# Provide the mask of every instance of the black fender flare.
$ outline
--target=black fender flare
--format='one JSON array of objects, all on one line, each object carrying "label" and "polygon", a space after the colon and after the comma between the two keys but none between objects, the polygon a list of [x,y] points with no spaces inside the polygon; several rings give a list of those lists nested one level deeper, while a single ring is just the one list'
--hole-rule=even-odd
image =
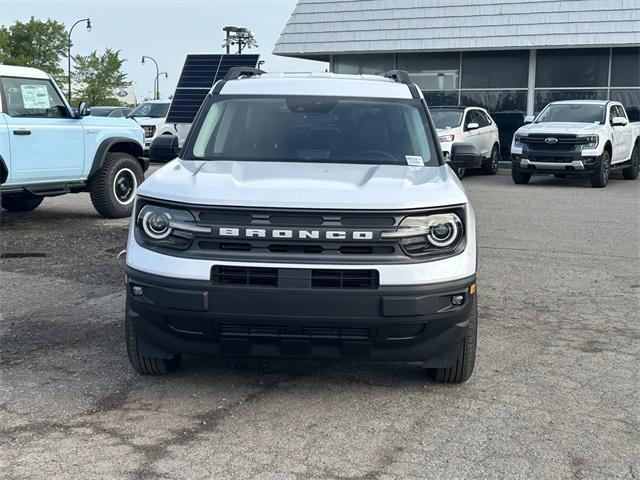
[{"label": "black fender flare", "polygon": [[0,154],[0,184],[1,184],[5,183],[8,177],[9,171],[5,161],[3,157]]},{"label": "black fender flare", "polygon": [[88,178],[91,178],[104,164],[107,158],[107,154],[114,151],[130,153],[136,157],[145,171],[148,166],[148,162],[143,161],[139,159],[143,154],[143,147],[139,143],[132,139],[127,137],[113,137],[104,140],[97,148]]}]

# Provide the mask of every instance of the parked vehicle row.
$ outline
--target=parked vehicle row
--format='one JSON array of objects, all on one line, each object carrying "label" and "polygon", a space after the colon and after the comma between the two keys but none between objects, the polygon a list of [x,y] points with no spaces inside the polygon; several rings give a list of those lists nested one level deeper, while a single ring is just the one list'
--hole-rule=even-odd
[{"label": "parked vehicle row", "polygon": [[[125,118],[90,116],[84,101],[73,112],[52,79],[37,69],[0,66],[0,188],[3,208],[13,211],[32,210],[47,196],[88,191],[95,208],[106,217],[132,216],[127,247],[126,345],[130,362],[140,374],[165,374],[177,366],[182,354],[305,357],[421,362],[438,382],[465,382],[473,373],[477,339],[476,240],[474,213],[459,178],[467,168],[481,168],[488,174],[496,174],[500,148],[497,126],[486,110],[475,107],[434,107],[430,115],[423,94],[404,71],[392,71],[380,77],[324,74],[269,74],[254,68],[235,68],[209,92],[182,146],[176,135],[156,135],[150,146],[152,155],[170,162],[142,183],[148,161],[142,157],[151,137],[142,128],[160,125],[169,102],[146,102]],[[619,102],[553,102],[515,134],[512,146],[513,181],[526,184],[533,174],[588,175],[594,187],[606,186],[610,168],[621,168],[625,178],[636,179],[640,165],[640,125],[630,123]]]},{"label": "parked vehicle row", "polygon": [[100,116],[87,116],[88,108],[85,102],[81,102],[77,110],[71,109],[60,90],[48,74],[33,68],[0,65],[0,190],[2,207],[9,211],[27,211],[36,208],[45,197],[88,191],[95,209],[105,217],[124,217],[130,214],[134,201],[136,188],[142,181],[149,162],[142,157],[144,137],[142,128],[131,119]]}]

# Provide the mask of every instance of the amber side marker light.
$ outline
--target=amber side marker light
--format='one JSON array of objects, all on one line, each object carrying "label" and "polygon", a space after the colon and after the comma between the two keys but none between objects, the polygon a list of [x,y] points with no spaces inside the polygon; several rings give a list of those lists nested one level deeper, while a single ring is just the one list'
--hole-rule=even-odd
[{"label": "amber side marker light", "polygon": [[470,285],[469,289],[469,293],[472,295],[474,295],[476,292],[476,283],[474,283]]}]

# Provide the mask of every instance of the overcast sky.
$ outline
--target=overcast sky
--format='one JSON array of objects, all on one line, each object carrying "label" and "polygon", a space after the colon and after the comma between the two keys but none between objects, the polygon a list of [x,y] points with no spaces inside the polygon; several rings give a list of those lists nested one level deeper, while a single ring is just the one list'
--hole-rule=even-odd
[{"label": "overcast sky", "polygon": [[124,67],[129,79],[135,83],[139,98],[152,95],[155,67],[151,61],[142,66],[140,60],[142,55],[152,56],[158,61],[161,71],[168,71],[169,79],[161,78],[160,86],[163,99],[173,93],[187,53],[223,53],[221,46],[224,36],[221,28],[226,25],[246,26],[255,32],[259,47],[246,53],[259,53],[266,62],[264,68],[270,71],[324,71],[327,65],[323,63],[273,56],[271,52],[284,26],[295,6],[297,0],[0,0],[0,24],[9,25],[17,21],[27,21],[32,16],[42,19],[52,18],[65,24],[68,28],[78,19],[89,17],[92,23],[91,33],[80,24],[74,29],[72,54],[86,54],[94,50],[102,51],[107,47],[121,50],[123,57],[128,59]]}]

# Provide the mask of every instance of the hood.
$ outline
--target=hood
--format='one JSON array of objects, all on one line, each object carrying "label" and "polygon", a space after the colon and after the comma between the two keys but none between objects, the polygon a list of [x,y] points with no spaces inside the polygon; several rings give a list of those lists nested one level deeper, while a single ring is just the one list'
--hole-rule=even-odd
[{"label": "hood", "polygon": [[373,165],[247,161],[187,161],[176,159],[166,165],[148,178],[139,187],[138,194],[143,196],[185,203],[224,206],[325,209],[390,210],[425,208],[463,204],[468,202],[463,187],[448,166],[430,167],[414,167],[395,165]]},{"label": "hood", "polygon": [[153,117],[136,117],[131,119],[135,120],[139,125],[144,126],[154,126],[158,127],[164,124],[165,124],[166,117],[159,117],[161,118]]},{"label": "hood", "polygon": [[458,133],[457,131],[459,127],[450,127],[448,128],[436,128],[437,134],[440,135],[438,136]]},{"label": "hood", "polygon": [[534,123],[523,126],[518,131],[518,133],[548,133],[550,134],[554,133],[559,134],[567,133],[571,134],[580,133],[590,133],[596,131],[602,127],[600,124],[571,122],[545,122],[543,123]]},{"label": "hood", "polygon": [[121,127],[132,128],[132,127],[139,128],[138,124],[129,118],[123,117],[105,117],[93,116],[89,115],[89,116],[82,117],[82,124],[85,126],[117,127]]}]

